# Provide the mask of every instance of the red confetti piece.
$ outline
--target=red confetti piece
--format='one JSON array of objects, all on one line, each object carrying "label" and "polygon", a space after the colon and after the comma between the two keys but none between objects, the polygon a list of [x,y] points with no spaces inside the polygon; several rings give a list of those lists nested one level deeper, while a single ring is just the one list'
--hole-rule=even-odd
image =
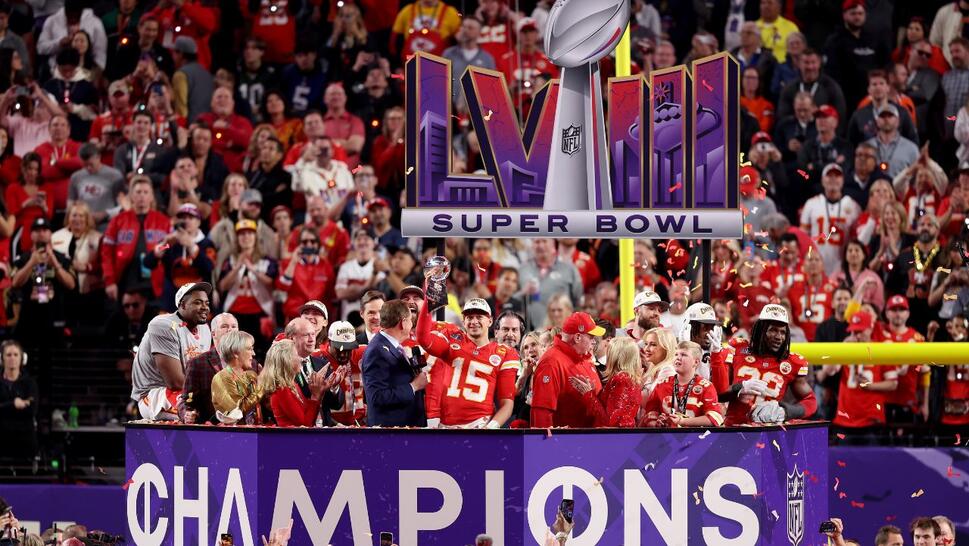
[{"label": "red confetti piece", "polygon": [[838,460],[840,461],[836,461],[836,463],[839,467],[844,468],[847,466],[845,462]]},{"label": "red confetti piece", "polygon": [[947,477],[958,477],[962,474],[954,471],[952,466],[948,466],[947,471]]},{"label": "red confetti piece", "polygon": [[956,433],[956,439],[954,444],[952,445],[960,445],[961,443],[961,435],[960,433]]},{"label": "red confetti piece", "polygon": [[701,80],[701,82],[704,88],[709,92],[713,92],[713,87],[705,80]]},{"label": "red confetti piece", "polygon": [[893,515],[889,515],[891,516],[886,516],[886,519],[885,517],[886,522],[891,522],[897,519],[897,516]]},{"label": "red confetti piece", "polygon": [[837,433],[836,436],[837,438],[842,440],[845,439],[845,435],[841,433]]},{"label": "red confetti piece", "polygon": [[352,172],[350,173],[354,174],[358,173],[362,168],[363,167],[359,165],[350,171]]},{"label": "red confetti piece", "polygon": [[128,481],[121,485],[121,486],[123,490],[127,490],[132,483],[133,483],[133,479],[129,479]]},{"label": "red confetti piece", "polygon": [[678,190],[682,187],[682,182],[679,182],[673,186],[669,189],[669,193],[673,193]]},{"label": "red confetti piece", "polygon": [[808,173],[801,169],[798,169],[797,172],[800,176],[807,180],[809,177]]},{"label": "red confetti piece", "polygon": [[391,78],[394,79],[404,80],[405,79],[404,75],[396,73],[392,73],[394,74],[391,74]]},{"label": "red confetti piece", "polygon": [[759,442],[755,444],[756,448],[761,449],[765,448],[765,443]]},{"label": "red confetti piece", "polygon": [[862,502],[851,501],[851,507],[856,508],[864,508],[864,503]]},{"label": "red confetti piece", "polygon": [[162,244],[157,246],[163,251],[167,250],[170,246],[169,244]]},{"label": "red confetti piece", "polygon": [[841,499],[846,498],[846,494],[847,493],[841,492],[839,494],[839,499]]},{"label": "red confetti piece", "polygon": [[957,117],[954,115],[952,116],[947,116],[946,119],[950,121],[955,121]]}]

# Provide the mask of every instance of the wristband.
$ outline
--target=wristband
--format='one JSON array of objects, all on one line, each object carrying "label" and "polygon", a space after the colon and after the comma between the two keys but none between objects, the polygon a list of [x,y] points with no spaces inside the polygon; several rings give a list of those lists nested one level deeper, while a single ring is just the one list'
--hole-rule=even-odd
[{"label": "wristband", "polygon": [[568,533],[564,532],[560,532],[555,535],[555,539],[559,541],[563,541],[568,539]]}]

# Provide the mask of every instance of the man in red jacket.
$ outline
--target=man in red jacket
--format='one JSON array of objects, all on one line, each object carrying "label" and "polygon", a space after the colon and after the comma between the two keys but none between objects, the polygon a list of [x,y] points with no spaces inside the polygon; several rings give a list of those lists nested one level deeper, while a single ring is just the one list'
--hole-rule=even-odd
[{"label": "man in red jacket", "polygon": [[294,254],[286,264],[277,282],[277,287],[287,293],[287,298],[283,305],[283,313],[288,320],[298,316],[300,307],[305,301],[314,300],[332,302],[334,298],[335,275],[331,263],[320,255],[320,237],[314,228],[305,228],[300,231],[298,252]]},{"label": "man in red jacket", "polygon": [[201,2],[190,0],[161,0],[152,11],[147,13],[142,17],[149,17],[159,21],[159,27],[164,30],[160,40],[161,45],[170,51],[174,48],[176,38],[183,35],[193,38],[198,47],[198,62],[208,70],[211,66],[211,52],[208,41],[210,36],[219,28],[219,13],[218,9],[206,6]]},{"label": "man in red jacket", "polygon": [[155,250],[155,246],[163,242],[171,227],[171,221],[168,216],[154,209],[154,193],[151,180],[142,174],[132,178],[129,193],[132,208],[122,212],[112,219],[108,226],[101,243],[100,255],[106,294],[113,300],[117,300],[119,295],[124,293],[126,287],[151,281],[156,296],[160,295],[164,276],[162,268],[148,269],[143,264],[144,257]]},{"label": "man in red jacket", "polygon": [[583,376],[591,383],[595,397],[603,387],[591,359],[594,338],[602,336],[605,332],[586,312],[573,313],[565,322],[561,334],[541,358],[534,373],[533,396],[531,407],[531,426],[535,428],[546,428],[554,426],[577,428],[590,428],[594,426],[594,416],[588,412],[582,395],[569,382],[570,377]]},{"label": "man in red jacket", "polygon": [[249,143],[253,130],[250,120],[235,114],[235,105],[231,89],[224,87],[219,87],[213,92],[210,105],[211,111],[198,116],[197,121],[205,124],[212,129],[212,148],[221,155],[230,172],[242,172],[243,159],[248,150]]}]

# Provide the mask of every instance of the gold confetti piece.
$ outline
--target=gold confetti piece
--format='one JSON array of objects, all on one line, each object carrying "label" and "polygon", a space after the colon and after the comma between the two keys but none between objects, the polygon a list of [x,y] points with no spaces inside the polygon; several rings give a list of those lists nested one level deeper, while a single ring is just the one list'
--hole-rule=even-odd
[{"label": "gold confetti piece", "polygon": [[937,271],[940,272],[948,274],[952,273],[951,272],[951,270],[940,266],[940,267],[937,268]]},{"label": "gold confetti piece", "polygon": [[881,404],[876,403],[876,409],[880,411],[881,411],[882,407],[881,408]]},{"label": "gold confetti piece", "polygon": [[959,297],[955,294],[946,294],[942,296],[945,301],[950,301],[957,300],[958,298]]},{"label": "gold confetti piece", "polygon": [[414,170],[414,168],[413,167],[409,167],[405,172],[406,175],[410,175]]},{"label": "gold confetti piece", "polygon": [[694,270],[697,266],[699,257],[700,256],[696,256],[694,260],[693,266]]},{"label": "gold confetti piece", "polygon": [[702,283],[700,283],[691,289],[691,292],[693,292],[701,288],[702,287]]},{"label": "gold confetti piece", "polygon": [[924,491],[923,489],[919,489],[919,490],[913,493],[912,492],[911,498],[917,498],[922,496],[923,494],[924,496]]},{"label": "gold confetti piece", "polygon": [[486,121],[490,121],[491,117],[492,117],[493,111],[490,109],[489,108],[487,115],[483,117]]},{"label": "gold confetti piece", "polygon": [[593,485],[594,487],[601,486],[604,480],[604,478],[602,475]]},{"label": "gold confetti piece", "polygon": [[698,505],[701,503],[698,492],[693,492],[693,496],[695,500],[695,504]]},{"label": "gold confetti piece", "polygon": [[781,447],[780,446],[776,440],[772,440],[772,445],[779,451],[781,451]]},{"label": "gold confetti piece", "polygon": [[749,283],[742,283],[739,285],[741,289],[742,288],[746,288],[752,286],[752,283],[748,282]]},{"label": "gold confetti piece", "polygon": [[824,355],[821,356],[822,360],[825,360],[830,358],[830,356]]}]

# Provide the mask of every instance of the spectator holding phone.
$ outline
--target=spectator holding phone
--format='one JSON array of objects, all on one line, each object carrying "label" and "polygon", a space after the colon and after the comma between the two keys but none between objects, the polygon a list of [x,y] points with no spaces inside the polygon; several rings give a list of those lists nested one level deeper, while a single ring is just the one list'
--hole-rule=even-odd
[{"label": "spectator holding phone", "polygon": [[15,331],[16,337],[28,347],[35,347],[41,344],[49,344],[63,337],[64,318],[63,307],[66,294],[76,288],[76,279],[70,259],[52,248],[50,223],[43,217],[36,219],[31,226],[30,237],[32,248],[29,252],[21,254],[14,263],[16,271],[11,280],[12,288],[19,291],[21,299],[20,313]]},{"label": "spectator holding phone", "polygon": [[[146,254],[143,265],[152,270],[160,265],[165,273],[162,301],[171,301],[177,286],[203,281],[209,282],[212,276],[216,251],[212,243],[201,231],[201,214],[196,206],[188,203],[179,208],[175,217],[174,230],[166,236],[163,242],[155,246],[151,253]],[[173,307],[167,307],[166,311],[174,311]]]},{"label": "spectator holding phone", "polygon": [[20,252],[28,252],[31,246],[29,234],[30,227],[37,218],[51,219],[54,210],[53,195],[42,189],[40,184],[41,158],[37,153],[29,152],[22,159],[19,180],[7,186],[4,200],[11,214],[15,217],[14,231],[20,231],[20,242],[18,248]]},{"label": "spectator holding phone", "polygon": [[293,192],[303,192],[308,199],[313,196],[321,196],[330,210],[330,217],[338,217],[343,207],[336,207],[341,203],[345,205],[346,199],[355,186],[353,177],[346,163],[333,158],[334,142],[330,136],[321,136],[314,139],[303,147],[299,160],[291,167]]},{"label": "spectator holding phone", "polygon": [[12,86],[0,97],[0,124],[8,129],[10,138],[14,143],[14,155],[22,157],[50,139],[49,130],[49,122],[51,117],[55,115],[66,115],[54,99],[34,81],[25,86]]},{"label": "spectator holding phone", "polygon": [[315,229],[304,227],[299,233],[299,243],[298,252],[293,255],[283,267],[282,273],[277,282],[277,288],[286,292],[286,299],[283,305],[283,314],[288,319],[298,316],[303,303],[312,300],[331,302],[335,299],[335,284],[336,280],[332,264],[320,254],[321,246],[319,235]]}]

